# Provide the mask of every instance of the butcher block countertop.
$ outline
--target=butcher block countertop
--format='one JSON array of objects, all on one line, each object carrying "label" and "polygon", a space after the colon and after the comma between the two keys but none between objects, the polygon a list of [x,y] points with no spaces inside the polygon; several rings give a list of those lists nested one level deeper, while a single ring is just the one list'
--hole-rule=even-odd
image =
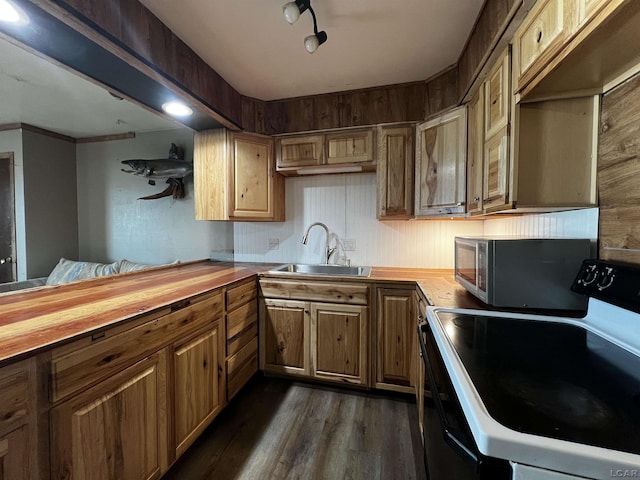
[{"label": "butcher block countertop", "polygon": [[[265,272],[274,265],[262,264],[202,261],[157,268],[139,272],[104,277],[61,285],[43,287],[8,293],[0,295],[0,365],[71,340],[160,309],[189,298]],[[369,278],[351,277],[330,277],[331,281],[370,282],[390,283],[405,282],[417,283],[431,303],[437,306],[468,308],[482,308],[482,304],[456,283],[451,270],[417,269],[374,267]]]}]

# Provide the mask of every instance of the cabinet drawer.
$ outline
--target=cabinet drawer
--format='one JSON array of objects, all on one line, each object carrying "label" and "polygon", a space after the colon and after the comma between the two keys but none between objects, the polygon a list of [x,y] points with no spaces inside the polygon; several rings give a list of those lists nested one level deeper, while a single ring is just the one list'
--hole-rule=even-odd
[{"label": "cabinet drawer", "polygon": [[256,336],[255,338],[234,355],[227,360],[227,393],[228,399],[231,399],[247,382],[258,370],[258,358],[257,354],[258,348],[258,340]]},{"label": "cabinet drawer", "polygon": [[257,302],[253,301],[235,310],[227,316],[227,330],[226,334],[227,344],[227,355],[232,355],[238,351],[257,335]]},{"label": "cabinet drawer", "polygon": [[230,312],[243,305],[251,301],[256,299],[257,293],[256,281],[252,279],[251,281],[240,284],[227,290],[226,295],[226,299],[227,311]]},{"label": "cabinet drawer", "polygon": [[17,364],[4,367],[0,370],[0,431],[4,431],[9,426],[23,422],[29,412],[28,403],[29,372],[24,361]]},{"label": "cabinet drawer", "polygon": [[263,279],[260,281],[261,293],[264,298],[275,298],[294,299],[308,301],[318,301],[334,303],[340,303],[364,305],[368,304],[369,286],[362,284],[311,282]]},{"label": "cabinet drawer", "polygon": [[[547,0],[536,4],[536,11],[530,14],[519,31],[515,35],[514,42],[517,52],[517,66],[518,88],[523,87],[543,65],[551,58],[552,52],[562,41],[565,36],[566,31],[564,17],[564,0]],[[538,60],[540,58],[540,68],[531,68]],[[549,52],[545,59],[541,58],[545,52]]]},{"label": "cabinet drawer", "polygon": [[74,351],[67,346],[61,347],[60,352],[53,350],[50,371],[51,383],[50,400],[55,402],[83,388],[120,371],[129,365],[169,343],[175,338],[221,319],[223,308],[222,293],[218,292],[194,304],[185,304],[184,308],[173,312],[114,335],[98,339],[88,345],[81,341],[83,346]]}]

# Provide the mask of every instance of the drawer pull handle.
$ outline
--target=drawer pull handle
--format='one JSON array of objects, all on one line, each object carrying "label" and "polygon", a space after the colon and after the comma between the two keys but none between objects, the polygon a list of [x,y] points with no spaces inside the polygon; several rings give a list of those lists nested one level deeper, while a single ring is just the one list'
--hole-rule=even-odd
[{"label": "drawer pull handle", "polygon": [[543,32],[541,31],[538,32],[538,33],[536,42],[539,43],[541,42],[543,36]]},{"label": "drawer pull handle", "polygon": [[170,307],[171,312],[175,312],[189,306],[192,302],[189,300],[183,300],[185,301],[178,302],[174,304]]}]

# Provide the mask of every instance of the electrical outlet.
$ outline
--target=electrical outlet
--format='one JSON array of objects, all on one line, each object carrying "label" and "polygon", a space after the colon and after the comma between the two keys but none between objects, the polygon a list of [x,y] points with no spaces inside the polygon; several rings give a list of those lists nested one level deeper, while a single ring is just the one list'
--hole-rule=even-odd
[{"label": "electrical outlet", "polygon": [[344,248],[345,251],[355,251],[356,249],[356,243],[355,239],[346,239],[346,238],[342,241]]},{"label": "electrical outlet", "polygon": [[268,241],[268,249],[271,250],[278,250],[279,248],[279,239],[277,238],[269,238]]}]

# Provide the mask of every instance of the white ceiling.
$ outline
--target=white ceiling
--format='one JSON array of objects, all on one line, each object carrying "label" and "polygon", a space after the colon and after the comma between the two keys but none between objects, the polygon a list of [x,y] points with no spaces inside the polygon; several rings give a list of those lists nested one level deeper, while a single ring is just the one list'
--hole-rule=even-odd
[{"label": "white ceiling", "polygon": [[180,127],[179,123],[164,118],[126,100],[118,100],[110,95],[108,91],[7,41],[0,37],[0,100],[0,125],[19,123],[26,123],[58,133],[76,138],[100,136],[130,132],[157,131]]},{"label": "white ceiling", "polygon": [[[312,4],[317,16],[319,29],[327,32],[329,40],[310,56],[304,48],[303,39],[314,31],[311,13],[305,12],[293,26],[284,21],[282,7],[286,0],[142,0],[142,2],[241,94],[265,100],[284,98],[424,80],[456,62],[485,0],[313,0]],[[0,124],[26,123],[76,138],[177,128],[181,124],[162,117],[125,100],[117,101],[104,89],[0,38]]]},{"label": "white ceiling", "polygon": [[140,0],[151,11],[242,95],[269,100],[423,80],[441,71],[457,61],[485,0],[312,0],[311,4],[317,16],[318,28],[327,32],[328,40],[312,56],[304,50],[303,39],[314,31],[311,13],[305,12],[293,26],[284,21],[282,6],[289,0]]}]

